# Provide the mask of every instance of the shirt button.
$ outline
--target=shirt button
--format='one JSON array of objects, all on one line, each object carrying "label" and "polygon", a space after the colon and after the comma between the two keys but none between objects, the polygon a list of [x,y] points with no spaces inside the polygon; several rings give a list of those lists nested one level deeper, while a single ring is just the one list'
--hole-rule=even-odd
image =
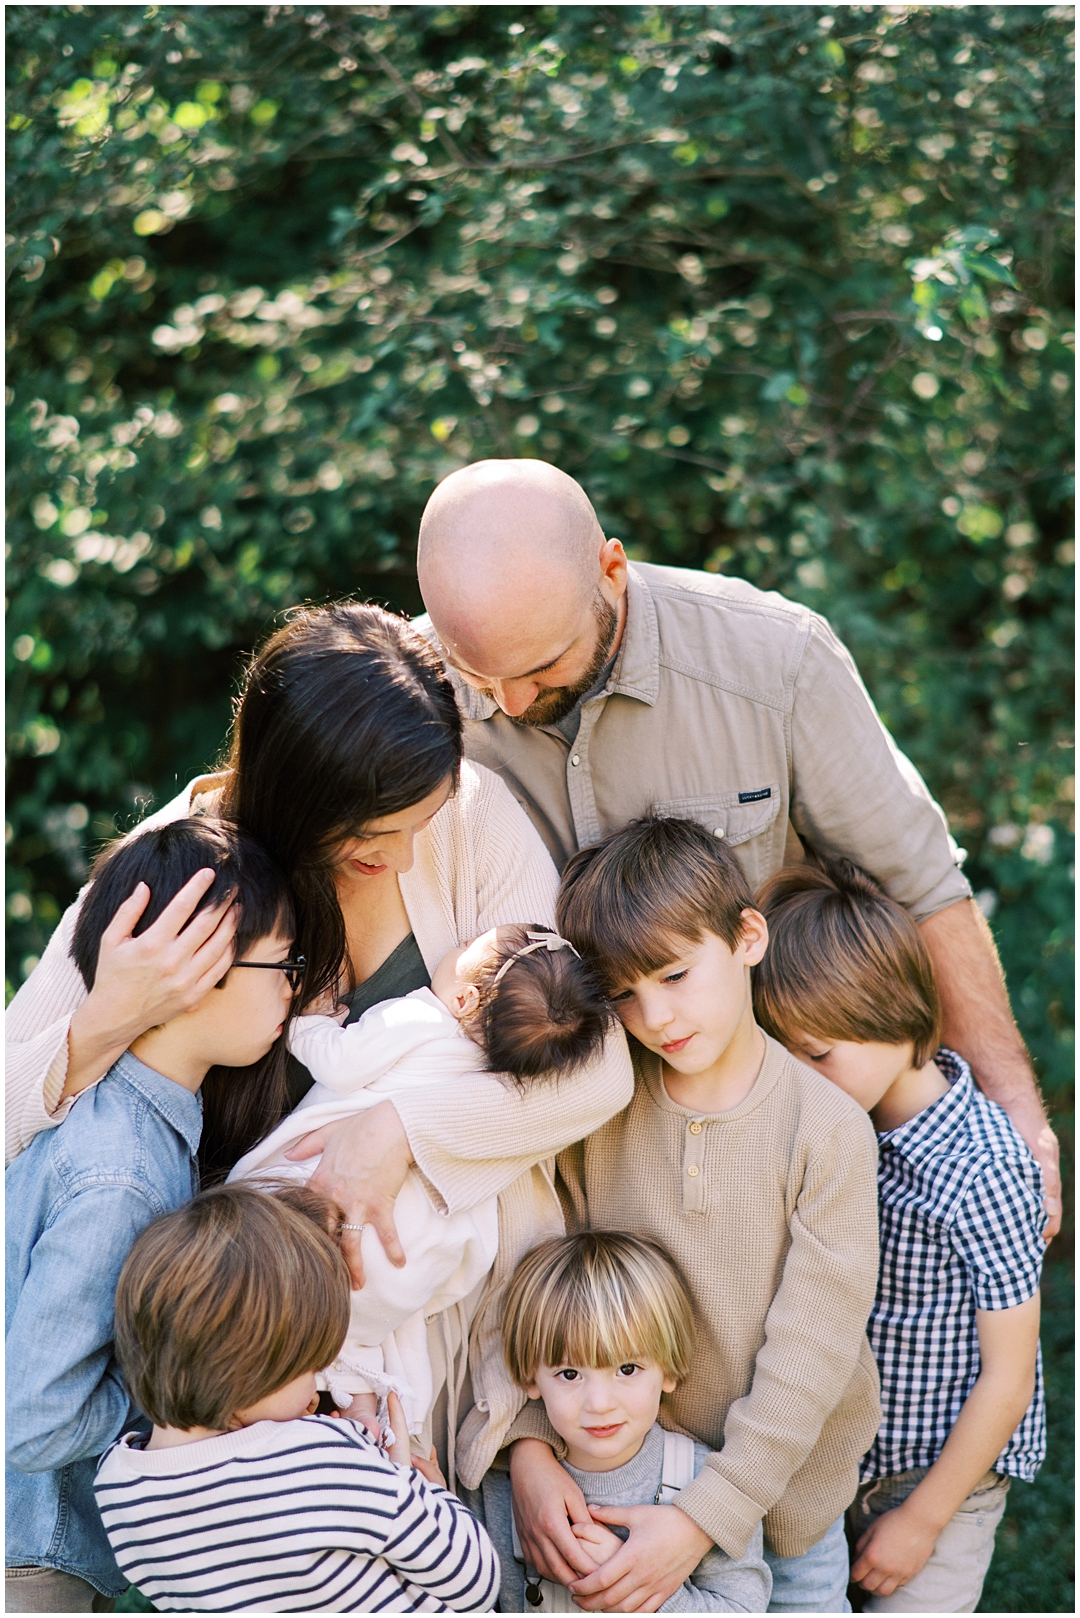
[{"label": "shirt button", "polygon": [[725,836],[726,828],[722,826],[718,826],[713,829],[713,835],[718,838],[722,838]]},{"label": "shirt button", "polygon": [[690,1123],[689,1128],[689,1133],[696,1135],[701,1134],[703,1125],[699,1122],[695,1121]]},{"label": "shirt button", "polygon": [[572,766],[577,767],[580,763],[580,756],[576,754],[572,756],[571,761]]},{"label": "shirt button", "polygon": [[687,1170],[688,1176],[693,1177],[697,1177],[699,1173],[699,1167],[696,1165],[690,1165]]}]

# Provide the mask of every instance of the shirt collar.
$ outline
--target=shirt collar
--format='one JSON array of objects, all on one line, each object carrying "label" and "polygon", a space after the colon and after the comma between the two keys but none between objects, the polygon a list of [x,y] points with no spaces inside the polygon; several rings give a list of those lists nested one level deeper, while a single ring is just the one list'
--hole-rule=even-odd
[{"label": "shirt collar", "polygon": [[[620,650],[604,694],[621,694],[655,706],[659,695],[659,633],[655,606],[645,578],[630,565],[627,574],[627,616]],[[444,662],[466,721],[486,721],[501,712],[495,701],[467,683],[448,661],[445,650],[435,635],[427,615],[416,623],[432,640]]]},{"label": "shirt collar", "polygon": [[198,1152],[203,1122],[203,1107],[201,1095],[188,1090],[183,1086],[157,1072],[127,1051],[115,1063],[110,1072],[122,1079],[143,1096],[183,1138],[193,1156]]},{"label": "shirt collar", "polygon": [[974,1090],[971,1071],[967,1063],[954,1052],[942,1047],[933,1059],[950,1085],[950,1091],[904,1124],[891,1131],[877,1133],[879,1144],[916,1162],[923,1161],[940,1154],[963,1126],[973,1102]]},{"label": "shirt collar", "polygon": [[630,564],[627,571],[627,614],[622,643],[607,691],[635,698],[654,706],[659,697],[659,632],[654,601],[644,577]]}]

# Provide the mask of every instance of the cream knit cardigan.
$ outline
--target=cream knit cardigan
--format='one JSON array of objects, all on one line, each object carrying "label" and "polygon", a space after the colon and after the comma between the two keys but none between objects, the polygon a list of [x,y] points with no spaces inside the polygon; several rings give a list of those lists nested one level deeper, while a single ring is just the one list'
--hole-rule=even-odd
[{"label": "cream knit cardigan", "polygon": [[[595,1130],[630,1101],[634,1079],[624,1036],[616,1027],[599,1057],[583,1069],[522,1093],[493,1075],[476,1074],[442,1090],[425,1088],[395,1099],[416,1162],[437,1207],[454,1213],[499,1194],[499,1253],[472,1327],[470,1362],[476,1403],[457,1442],[457,1471],[464,1484],[476,1487],[525,1397],[506,1374],[497,1348],[502,1292],[519,1255],[541,1238],[564,1231],[564,1220],[553,1182],[553,1155]],[[558,876],[537,832],[502,781],[483,767],[465,762],[458,791],[416,838],[414,866],[399,879],[408,918],[429,973],[447,952],[497,924],[532,921],[553,926]],[[74,1101],[57,1104],[66,1076],[69,1021],[87,993],[69,952],[82,894],[66,912],[33,973],[14,998],[6,1015],[6,1162],[19,1154],[40,1131],[64,1120]],[[189,815],[197,780],[131,834]]]}]

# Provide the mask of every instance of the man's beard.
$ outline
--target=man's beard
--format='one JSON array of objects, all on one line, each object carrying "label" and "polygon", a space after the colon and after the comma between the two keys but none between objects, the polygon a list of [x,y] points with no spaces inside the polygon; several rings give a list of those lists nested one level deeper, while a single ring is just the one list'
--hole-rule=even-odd
[{"label": "man's beard", "polygon": [[599,631],[597,642],[586,671],[574,684],[541,692],[521,715],[510,716],[514,725],[532,728],[556,724],[568,715],[597,681],[611,655],[618,630],[618,612],[598,592],[592,608]]}]

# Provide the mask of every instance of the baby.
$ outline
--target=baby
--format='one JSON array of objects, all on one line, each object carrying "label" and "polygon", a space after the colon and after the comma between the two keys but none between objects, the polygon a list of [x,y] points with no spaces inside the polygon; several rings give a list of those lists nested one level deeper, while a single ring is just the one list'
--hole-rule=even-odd
[{"label": "baby", "polygon": [[[229,1179],[308,1180],[320,1159],[290,1162],[284,1154],[310,1131],[374,1106],[408,1087],[442,1084],[482,1068],[505,1073],[520,1087],[544,1075],[568,1071],[588,1061],[602,1044],[609,1020],[608,1006],[591,969],[566,941],[546,927],[518,925],[498,926],[447,955],[435,969],[431,987],[374,1006],[347,1028],[329,1015],[300,1016],[289,1029],[288,1046],[317,1082],[280,1126],[236,1164]],[[327,1371],[325,1381],[339,1407],[349,1406],[355,1394],[400,1395],[411,1436],[420,1438],[432,1404],[433,1384],[425,1318],[467,1297],[491,1268],[498,1242],[497,1197],[457,1213],[437,1213],[417,1171],[409,1174],[395,1204],[395,1219],[408,1262],[402,1270],[391,1265],[374,1230],[361,1236],[366,1285],[353,1295],[350,1329],[342,1351]]]}]

